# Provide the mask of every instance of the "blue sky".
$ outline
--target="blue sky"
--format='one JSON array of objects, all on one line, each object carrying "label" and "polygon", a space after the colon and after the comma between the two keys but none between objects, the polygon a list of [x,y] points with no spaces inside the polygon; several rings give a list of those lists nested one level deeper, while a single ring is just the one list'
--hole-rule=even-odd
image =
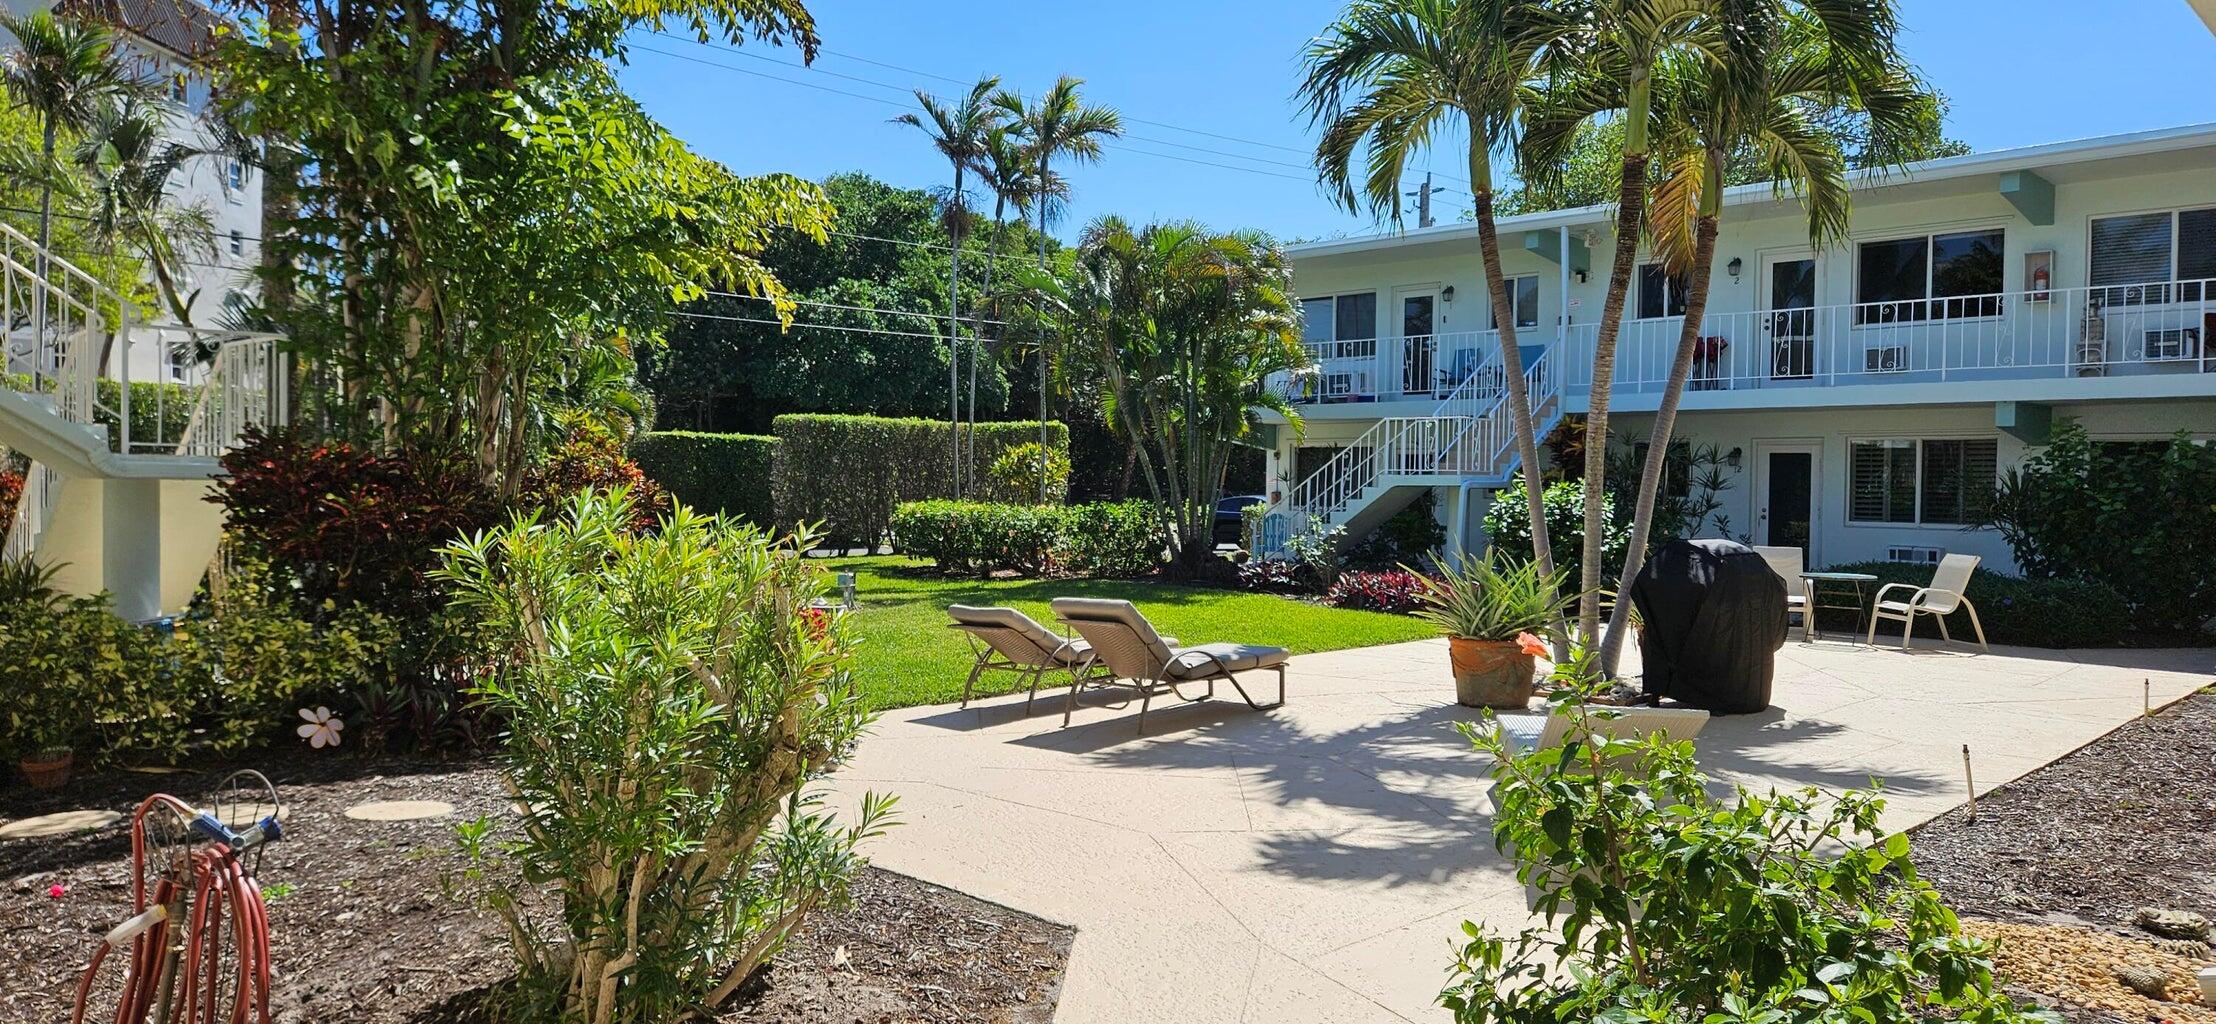
[{"label": "blue sky", "polygon": [[[790,172],[813,178],[855,168],[908,187],[943,186],[948,170],[916,129],[888,123],[909,88],[947,93],[989,71],[1021,91],[1037,91],[1065,72],[1087,79],[1087,96],[1124,112],[1128,134],[1096,165],[1073,170],[1074,205],[1057,231],[1066,237],[1091,218],[1111,211],[1136,221],[1188,216],[1221,228],[1258,227],[1290,239],[1372,230],[1370,218],[1341,211],[1319,192],[1306,159],[1314,136],[1292,100],[1303,46],[1342,6],[1325,0],[1125,0],[1117,3],[996,0],[932,4],[821,0],[812,4],[826,51],[811,69],[798,67],[795,52],[751,44],[736,52],[658,35],[640,35],[622,82],[655,115],[695,148],[743,173]],[[1903,0],[1904,49],[1953,103],[1948,132],[1981,150],[2216,120],[2216,40],[2181,0]],[[1461,186],[1458,145],[1434,158],[1441,186]],[[1441,221],[1468,202],[1463,193],[1441,197]]]}]

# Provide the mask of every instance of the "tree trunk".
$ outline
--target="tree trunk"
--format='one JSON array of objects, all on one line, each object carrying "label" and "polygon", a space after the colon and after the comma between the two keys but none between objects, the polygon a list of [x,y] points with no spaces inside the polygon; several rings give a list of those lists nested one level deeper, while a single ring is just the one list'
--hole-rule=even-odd
[{"label": "tree trunk", "polygon": [[967,412],[970,431],[963,454],[965,472],[970,480],[977,476],[975,444],[977,417],[976,401],[978,361],[984,347],[983,342],[986,332],[983,313],[985,303],[991,302],[997,312],[999,304],[993,301],[993,290],[999,245],[1003,242],[1005,199],[996,195],[993,233],[987,258],[983,292],[978,310],[973,311],[973,343],[978,347],[971,352],[968,381]]},{"label": "tree trunk", "polygon": [[[1035,329],[1039,330],[1037,352],[1039,361],[1038,398],[1038,414],[1040,423],[1039,504],[1046,504],[1048,497],[1048,481],[1046,451],[1049,443],[1048,426],[1048,403],[1049,365],[1048,334],[1042,317]],[[1048,199],[1047,190],[1049,182],[1047,155],[1042,151],[1038,170],[1040,193],[1038,200],[1038,264],[1042,275],[1047,271],[1047,239],[1046,230]]]},{"label": "tree trunk", "polygon": [[[1718,217],[1708,210],[1706,199],[1696,225],[1695,243],[1684,320],[1669,376],[1648,439],[1649,450],[1643,465],[1625,563],[1617,585],[1617,598],[1601,648],[1601,669],[1604,676],[1614,677],[1630,612],[1629,589],[1639,570],[1652,526],[1659,489],[1666,466],[1675,417],[1690,374],[1712,278],[1712,262],[1718,231]],[[1711,169],[1720,168],[1720,158],[1710,153]]]},{"label": "tree trunk", "polygon": [[[1617,345],[1628,286],[1634,271],[1642,231],[1646,171],[1649,157],[1642,148],[1633,151],[1628,141],[1623,161],[1615,253],[1594,350],[1593,373],[1586,421],[1583,536],[1579,604],[1579,636],[1589,646],[1599,642],[1599,604],[1605,532],[1605,465],[1608,436],[1608,420]],[[1637,120],[1645,116],[1643,109],[1631,116]]]},{"label": "tree trunk", "polygon": [[948,315],[950,432],[952,438],[951,465],[953,497],[962,498],[964,490],[960,404],[959,285],[961,248],[966,226],[962,221],[963,214],[962,189],[964,176],[962,166],[956,163],[953,193],[949,200],[950,211],[948,226],[951,244]]}]

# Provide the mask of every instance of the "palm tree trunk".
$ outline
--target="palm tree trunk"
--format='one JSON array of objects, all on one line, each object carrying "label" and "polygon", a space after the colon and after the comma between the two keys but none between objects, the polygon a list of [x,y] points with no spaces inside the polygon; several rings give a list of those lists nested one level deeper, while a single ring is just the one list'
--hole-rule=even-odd
[{"label": "palm tree trunk", "polygon": [[[1037,326],[1039,332],[1037,348],[1039,367],[1038,391],[1039,441],[1040,447],[1039,504],[1048,504],[1048,481],[1046,452],[1049,445],[1048,429],[1049,337],[1042,320]],[[1047,154],[1042,151],[1039,159],[1038,264],[1042,275],[1047,271],[1047,238],[1046,234],[1049,178]]]},{"label": "palm tree trunk", "polygon": [[1534,414],[1517,337],[1515,319],[1500,258],[1493,193],[1490,187],[1489,168],[1481,168],[1473,158],[1473,181],[1477,182],[1474,199],[1484,273],[1497,319],[1506,399],[1509,407],[1513,438],[1524,473],[1534,561],[1543,576],[1554,572],[1550,538],[1544,513],[1542,471],[1539,463]]},{"label": "palm tree trunk", "polygon": [[[1684,320],[1669,376],[1648,439],[1649,450],[1643,465],[1625,563],[1617,584],[1617,597],[1600,651],[1602,675],[1614,677],[1630,612],[1629,590],[1639,570],[1652,527],[1659,489],[1666,465],[1676,414],[1690,375],[1711,284],[1712,262],[1718,231],[1718,216],[1709,210],[1705,199],[1697,223]],[[1721,156],[1711,153],[1710,177],[1720,187]],[[1721,198],[1704,182],[1704,194]]]},{"label": "palm tree trunk", "polygon": [[[994,225],[985,273],[983,293],[979,309],[973,313],[973,337],[981,350],[986,331],[983,321],[983,302],[992,302],[996,311],[1000,305],[992,298],[999,246],[1003,243],[1005,198],[996,194]],[[966,472],[974,479],[976,473],[975,450],[977,370],[980,351],[972,351],[968,384],[968,418],[970,425],[970,434],[964,454],[967,464]]]},{"label": "palm tree trunk", "polygon": [[1604,542],[1605,470],[1609,412],[1617,345],[1628,286],[1634,271],[1643,225],[1646,171],[1649,160],[1645,139],[1647,80],[1643,74],[1634,76],[1628,114],[1614,260],[1595,344],[1592,381],[1587,410],[1584,462],[1584,512],[1579,609],[1579,637],[1587,646],[1599,643],[1599,604]]},{"label": "palm tree trunk", "polygon": [[[54,114],[48,112],[42,119],[42,155],[39,230],[36,272],[43,285],[49,277],[48,255],[51,250],[51,231],[54,157],[57,146],[57,128]],[[33,291],[33,372],[38,372],[43,363],[46,332],[46,286]],[[100,358],[104,361],[107,355],[103,352]]]},{"label": "palm tree trunk", "polygon": [[949,356],[951,461],[952,491],[955,498],[963,497],[964,485],[962,458],[962,433],[960,411],[959,283],[961,250],[964,233],[962,191],[964,175],[961,164],[956,163],[953,192],[949,200],[948,228],[951,242],[948,331]]}]

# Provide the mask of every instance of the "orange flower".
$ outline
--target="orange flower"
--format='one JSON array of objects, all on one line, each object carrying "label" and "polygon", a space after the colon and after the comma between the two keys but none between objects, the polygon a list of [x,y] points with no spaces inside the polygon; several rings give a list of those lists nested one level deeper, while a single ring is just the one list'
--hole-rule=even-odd
[{"label": "orange flower", "polygon": [[1549,649],[1543,640],[1529,632],[1522,632],[1517,635],[1516,640],[1520,653],[1536,657],[1548,657],[1550,653]]}]

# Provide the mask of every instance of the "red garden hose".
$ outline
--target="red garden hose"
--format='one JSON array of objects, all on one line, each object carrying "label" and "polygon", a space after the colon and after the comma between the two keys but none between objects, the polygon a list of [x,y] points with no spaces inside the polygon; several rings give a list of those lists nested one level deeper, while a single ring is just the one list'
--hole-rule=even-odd
[{"label": "red garden hose", "polygon": [[110,953],[129,945],[130,957],[112,1020],[119,1024],[267,1024],[271,963],[268,920],[260,888],[243,858],[251,855],[258,862],[261,844],[281,838],[274,787],[257,772],[240,772],[221,788],[233,797],[252,790],[257,812],[265,793],[268,814],[241,832],[225,823],[236,818],[236,800],[227,816],[220,797],[215,810],[199,810],[173,796],[158,793],[141,802],[132,818],[133,916],[104,936],[80,980],[71,1024],[84,1024],[100,969]]}]

